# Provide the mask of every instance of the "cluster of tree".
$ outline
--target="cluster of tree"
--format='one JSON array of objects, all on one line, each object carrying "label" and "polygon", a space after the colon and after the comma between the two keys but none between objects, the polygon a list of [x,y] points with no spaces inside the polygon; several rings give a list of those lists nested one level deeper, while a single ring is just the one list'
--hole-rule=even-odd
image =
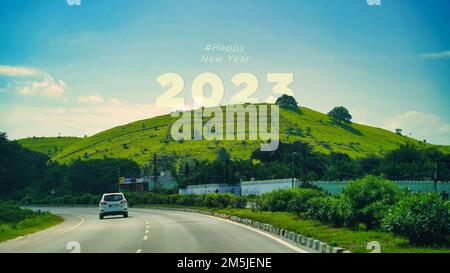
[{"label": "cluster of tree", "polygon": [[401,145],[395,150],[386,153],[383,157],[377,156],[371,156],[355,159],[344,153],[333,152],[328,155],[316,152],[312,148],[308,143],[299,141],[292,143],[280,143],[279,148],[271,152],[263,152],[258,149],[253,152],[250,159],[231,159],[224,147],[218,150],[216,160],[210,161],[193,160],[185,163],[178,169],[178,180],[180,187],[193,184],[218,183],[235,183],[250,180],[286,178],[293,176],[303,181],[326,180],[348,180],[363,177],[367,175],[377,175],[386,177],[393,180],[434,180],[435,173],[438,180],[445,181],[450,180],[450,155],[445,155],[433,147],[410,143]]},{"label": "cluster of tree", "polygon": [[196,184],[215,183],[237,183],[241,181],[286,178],[293,176],[303,181],[324,180],[347,180],[359,178],[368,175],[380,175],[393,180],[433,180],[436,174],[437,180],[446,181],[450,180],[450,155],[444,155],[435,148],[424,144],[408,144],[400,145],[398,149],[388,152],[382,157],[376,156],[354,159],[346,154],[334,152],[328,155],[315,152],[309,144],[304,142],[285,143],[281,142],[277,150],[270,152],[262,152],[258,149],[254,151],[249,159],[232,159],[225,148],[218,149],[216,159],[212,161],[192,159],[184,160],[174,154],[158,155],[155,167],[153,160],[142,169],[136,162],[128,159],[115,159],[111,158],[84,160],[76,160],[66,165],[51,161],[47,156],[25,149],[15,142],[8,139],[3,132],[0,136],[0,198],[19,200],[28,194],[35,196],[47,196],[51,194],[58,196],[73,193],[82,193],[99,194],[104,192],[118,190],[118,176],[138,177],[143,173],[152,175],[155,171],[170,170],[176,177],[179,187]]},{"label": "cluster of tree", "polygon": [[420,193],[414,193],[401,190],[397,184],[384,178],[375,176],[366,176],[366,177],[352,181],[346,185],[341,194],[329,195],[321,190],[307,188],[281,189],[266,193],[256,200],[256,204],[259,209],[265,211],[286,211],[297,214],[303,218],[309,217],[337,227],[347,227],[360,230],[371,230],[389,232],[408,238],[410,242],[416,245],[438,245],[448,247],[450,243],[450,203],[442,199],[438,194]]},{"label": "cluster of tree", "polygon": [[275,104],[283,108],[292,110],[297,111],[299,110],[298,104],[294,97],[284,94],[276,100]]},{"label": "cluster of tree", "polygon": [[[352,116],[351,115],[348,109],[343,106],[337,106],[332,109],[327,115],[335,122],[340,125],[343,123],[351,123]],[[283,108],[295,111],[300,111],[298,103],[294,97],[286,94],[284,94],[276,100],[275,104]],[[401,135],[401,130],[400,133]]]},{"label": "cluster of tree", "polygon": [[45,155],[25,149],[15,141],[9,141],[5,133],[0,133],[0,198],[6,200],[13,199],[17,200],[27,195],[39,196],[52,195],[62,195],[70,193],[88,193],[97,194],[109,191],[117,190],[119,170],[122,176],[137,177],[140,173],[140,167],[136,162],[126,159],[112,159],[112,158],[89,160],[88,161],[76,160],[69,165],[65,165],[50,161],[50,158]]}]

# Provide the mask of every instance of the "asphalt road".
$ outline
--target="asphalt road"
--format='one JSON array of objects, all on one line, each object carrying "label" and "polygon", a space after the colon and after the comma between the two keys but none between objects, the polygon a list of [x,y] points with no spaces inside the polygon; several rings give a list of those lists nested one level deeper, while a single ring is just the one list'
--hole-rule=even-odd
[{"label": "asphalt road", "polygon": [[210,216],[186,212],[149,209],[130,209],[129,218],[118,216],[107,217],[103,220],[98,219],[98,208],[43,208],[66,218],[63,223],[48,229],[32,234],[5,242],[0,243],[0,252],[66,253],[74,251],[85,253],[232,253],[290,253],[295,252],[306,253],[307,251],[280,238],[259,230],[226,220]]}]

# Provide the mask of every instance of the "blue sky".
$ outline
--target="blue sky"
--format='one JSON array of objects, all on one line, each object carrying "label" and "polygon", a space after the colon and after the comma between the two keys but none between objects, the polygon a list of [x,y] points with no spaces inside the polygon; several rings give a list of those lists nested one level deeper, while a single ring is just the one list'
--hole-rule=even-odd
[{"label": "blue sky", "polygon": [[[91,134],[118,125],[169,111],[155,107],[155,99],[164,91],[155,79],[165,72],[176,72],[183,76],[186,85],[180,96],[192,101],[190,89],[193,78],[200,73],[211,72],[220,76],[225,84],[224,105],[239,89],[229,82],[236,73],[247,72],[255,74],[260,82],[259,90],[253,95],[263,101],[271,92],[272,85],[265,82],[267,72],[292,72],[295,80],[291,86],[300,105],[324,112],[338,105],[345,105],[354,116],[354,121],[389,129],[402,128],[407,135],[439,144],[450,144],[450,2],[446,0],[381,0],[381,6],[369,6],[365,0],[270,1],[266,0],[223,1],[189,0],[146,1],[142,0],[81,0],[81,6],[70,6],[63,0],[32,1],[28,0],[0,0],[0,131],[6,131],[12,139],[33,136],[78,135]],[[199,62],[207,44],[244,45],[243,55],[251,57],[246,64],[210,64]]]}]

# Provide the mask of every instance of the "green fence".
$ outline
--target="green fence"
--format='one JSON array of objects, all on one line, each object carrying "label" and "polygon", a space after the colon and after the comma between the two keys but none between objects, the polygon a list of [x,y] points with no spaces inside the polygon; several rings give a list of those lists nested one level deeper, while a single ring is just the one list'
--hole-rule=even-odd
[{"label": "green fence", "polygon": [[[401,188],[408,189],[415,192],[434,192],[434,181],[395,181]],[[340,193],[344,187],[349,181],[314,181],[310,183],[319,187],[332,194]],[[437,182],[436,186],[437,192],[445,191],[450,192],[450,182],[448,181],[446,182]]]}]

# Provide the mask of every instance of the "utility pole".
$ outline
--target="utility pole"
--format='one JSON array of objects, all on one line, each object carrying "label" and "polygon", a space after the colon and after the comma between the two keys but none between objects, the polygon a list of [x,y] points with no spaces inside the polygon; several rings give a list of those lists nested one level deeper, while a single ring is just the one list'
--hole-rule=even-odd
[{"label": "utility pole", "polygon": [[120,177],[121,177],[120,174],[120,166],[117,167],[118,175],[118,192],[121,192]]},{"label": "utility pole", "polygon": [[434,191],[436,194],[437,190],[437,160],[435,160],[434,163]]},{"label": "utility pole", "polygon": [[153,153],[153,168],[154,184],[155,189],[157,185],[157,157],[156,153]]},{"label": "utility pole", "polygon": [[302,181],[305,186],[307,182],[307,178],[306,161],[306,143],[302,143],[302,173],[303,177]]},{"label": "utility pole", "polygon": [[292,184],[292,188],[296,187],[295,186],[294,183],[294,156],[298,153],[294,152],[291,155],[291,174]]}]

